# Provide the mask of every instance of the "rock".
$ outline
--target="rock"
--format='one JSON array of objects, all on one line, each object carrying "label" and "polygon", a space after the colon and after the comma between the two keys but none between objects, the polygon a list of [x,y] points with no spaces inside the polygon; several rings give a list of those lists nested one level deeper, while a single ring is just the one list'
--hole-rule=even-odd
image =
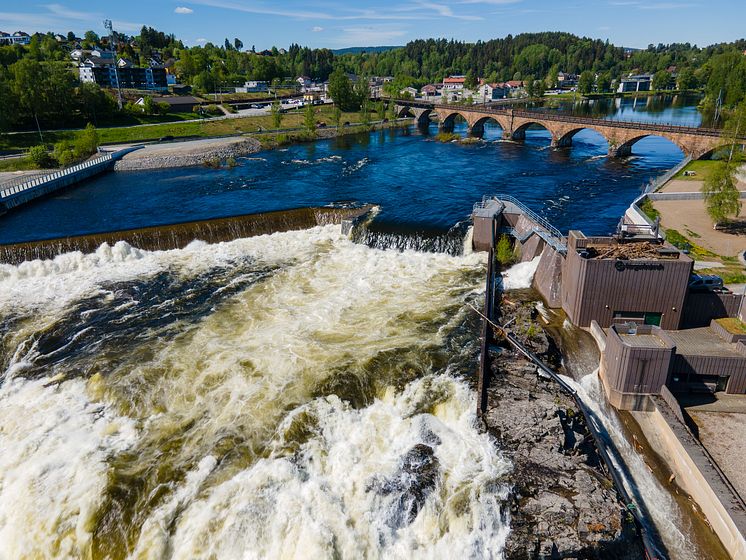
[{"label": "rock", "polygon": [[[597,466],[600,462],[582,416],[571,397],[563,393],[554,381],[539,378],[535,366],[504,344],[503,351],[493,362],[493,377],[489,392],[491,407],[485,417],[486,426],[496,437],[504,454],[512,461],[511,532],[506,547],[507,560],[566,559],[632,560],[644,557],[637,530],[627,519],[625,508],[606,476]],[[561,361],[556,346],[536,320],[534,303],[527,299],[521,302],[511,292],[511,301],[519,305],[504,306],[503,323],[516,316],[514,331],[545,361],[558,367]]]}]

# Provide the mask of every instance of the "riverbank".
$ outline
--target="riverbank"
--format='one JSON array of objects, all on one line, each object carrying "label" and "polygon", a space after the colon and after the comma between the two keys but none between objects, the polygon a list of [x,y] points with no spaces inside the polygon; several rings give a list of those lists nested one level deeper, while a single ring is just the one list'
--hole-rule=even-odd
[{"label": "riverbank", "polygon": [[176,141],[165,143],[150,144],[124,157],[115,166],[115,171],[131,171],[202,166],[219,167],[227,163],[234,164],[232,160],[254,154],[260,151],[320,140],[326,140],[344,135],[365,134],[375,130],[409,126],[410,119],[401,119],[396,121],[374,123],[368,126],[360,125],[353,125],[340,128],[328,127],[318,129],[312,132],[301,130],[215,138]]}]

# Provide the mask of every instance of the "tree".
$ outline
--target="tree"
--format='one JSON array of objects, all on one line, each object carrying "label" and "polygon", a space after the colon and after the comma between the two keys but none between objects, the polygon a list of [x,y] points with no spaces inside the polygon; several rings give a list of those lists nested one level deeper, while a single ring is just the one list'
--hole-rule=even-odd
[{"label": "tree", "polygon": [[682,91],[687,90],[693,90],[697,88],[699,84],[697,79],[693,71],[689,68],[683,68],[679,73],[677,79],[677,88]]},{"label": "tree", "polygon": [[226,51],[228,51],[232,50],[233,47],[228,38],[225,38],[224,43],[224,47]]},{"label": "tree", "polygon": [[472,90],[476,89],[478,85],[478,81],[476,75],[473,70],[470,69],[465,76],[464,87],[467,89]]},{"label": "tree", "polygon": [[271,110],[270,110],[272,121],[273,126],[276,130],[280,129],[282,121],[283,115],[281,109],[280,103],[276,100],[271,106]]},{"label": "tree", "polygon": [[308,132],[314,132],[316,127],[316,123],[315,112],[313,104],[310,102],[305,106],[304,113],[304,121],[303,125],[305,130]]},{"label": "tree", "polygon": [[544,96],[546,89],[546,85],[544,80],[536,80],[534,83],[534,96],[540,98]]},{"label": "tree", "polygon": [[237,38],[234,38],[234,43],[235,50],[239,51],[243,48],[243,44],[241,40]]},{"label": "tree", "polygon": [[74,42],[76,38],[75,33],[71,31],[70,30],[67,34],[67,41],[70,42]]},{"label": "tree", "polygon": [[497,243],[496,252],[495,256],[498,262],[502,265],[510,265],[514,260],[513,250],[510,238],[506,234],[502,234]]},{"label": "tree", "polygon": [[14,79],[12,83],[13,94],[18,101],[19,107],[32,115],[37,127],[41,142],[44,143],[43,137],[39,121],[39,113],[44,110],[45,97],[40,90],[40,86],[47,81],[42,64],[36,61],[28,59],[23,59],[12,65],[11,69]]},{"label": "tree", "polygon": [[143,110],[145,114],[150,115],[157,113],[157,106],[152,97],[150,96],[145,96],[143,99]]},{"label": "tree", "polygon": [[343,111],[353,111],[359,108],[359,103],[354,91],[350,80],[341,67],[339,67],[330,75],[329,82],[329,93],[336,105]]},{"label": "tree", "polygon": [[594,87],[595,79],[593,72],[586,70],[581,73],[578,80],[578,91],[582,94],[588,94],[592,92]]},{"label": "tree", "polygon": [[96,46],[100,40],[99,36],[93,30],[87,30],[84,35],[84,45],[82,46],[92,47]]},{"label": "tree", "polygon": [[75,153],[78,158],[84,158],[96,153],[100,142],[100,139],[96,129],[93,124],[89,123],[83,131],[79,133],[74,143],[75,149]]},{"label": "tree", "polygon": [[611,89],[612,80],[610,72],[604,72],[598,76],[597,83],[597,88],[599,92],[609,92]]},{"label": "tree", "polygon": [[332,112],[332,121],[337,129],[339,129],[341,125],[342,116],[342,112],[340,108],[335,106]]},{"label": "tree", "polygon": [[740,195],[736,185],[736,174],[739,166],[729,160],[717,161],[713,170],[705,180],[702,189],[707,211],[715,226],[740,213],[741,208]]},{"label": "tree", "polygon": [[653,75],[652,84],[653,90],[666,90],[670,89],[672,79],[670,74],[665,70],[660,70]]},{"label": "tree", "polygon": [[738,216],[741,210],[740,193],[737,187],[738,175],[743,153],[735,149],[738,139],[746,128],[746,101],[743,101],[733,112],[725,123],[723,136],[727,141],[729,149],[727,157],[721,161],[716,162],[713,170],[703,183],[702,190],[707,211],[714,223],[714,227],[732,217]]},{"label": "tree", "polygon": [[535,93],[535,79],[533,75],[527,75],[524,80],[524,85],[526,92],[529,97],[534,97]]}]

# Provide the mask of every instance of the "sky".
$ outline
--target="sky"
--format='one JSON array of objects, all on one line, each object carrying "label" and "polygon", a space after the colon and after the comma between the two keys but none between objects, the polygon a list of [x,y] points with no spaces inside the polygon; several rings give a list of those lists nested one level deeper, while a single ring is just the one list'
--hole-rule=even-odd
[{"label": "sky", "polygon": [[700,46],[743,38],[746,34],[746,0],[376,0],[365,2],[345,0],[114,0],[107,2],[62,1],[55,3],[38,3],[34,0],[0,0],[0,30],[7,32],[17,31],[66,33],[72,31],[81,36],[89,28],[103,35],[103,19],[112,19],[115,30],[131,35],[137,34],[143,24],[173,34],[191,46],[211,42],[222,45],[225,38],[240,38],[246,48],[286,47],[292,43],[313,47],[339,48],[357,46],[402,45],[413,39],[445,37],[471,42],[525,32],[565,31],[584,36],[609,40],[616,45],[643,48],[652,43],[688,42]]}]

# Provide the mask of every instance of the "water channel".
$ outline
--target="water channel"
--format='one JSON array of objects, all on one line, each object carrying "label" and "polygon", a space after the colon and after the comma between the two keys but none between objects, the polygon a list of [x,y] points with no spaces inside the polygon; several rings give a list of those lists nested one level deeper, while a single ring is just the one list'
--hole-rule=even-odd
[{"label": "water channel", "polygon": [[[354,241],[329,226],[207,245],[197,240],[181,251],[142,251],[119,242],[90,254],[70,253],[49,261],[0,266],[0,543],[11,558],[263,558],[274,557],[405,558],[500,557],[510,527],[505,476],[511,466],[491,439],[476,428],[474,397],[468,383],[478,357],[478,322],[467,305],[483,296],[484,256],[464,249],[465,238],[453,235],[441,251],[425,251],[434,235],[443,235],[468,216],[473,203],[486,193],[509,192],[545,215],[562,229],[578,228],[592,234],[608,233],[643,184],[681,159],[682,153],[666,140],[651,138],[636,144],[634,157],[621,161],[607,160],[605,141],[593,133],[579,132],[571,149],[551,152],[546,131],[531,130],[524,145],[500,141],[500,130],[487,127],[484,142],[474,145],[440,144],[418,130],[391,130],[258,154],[227,170],[190,169],[110,174],[2,217],[0,242],[20,241],[339,202],[373,202],[381,207],[372,235]],[[695,118],[693,106],[671,107],[670,120]]]}]

